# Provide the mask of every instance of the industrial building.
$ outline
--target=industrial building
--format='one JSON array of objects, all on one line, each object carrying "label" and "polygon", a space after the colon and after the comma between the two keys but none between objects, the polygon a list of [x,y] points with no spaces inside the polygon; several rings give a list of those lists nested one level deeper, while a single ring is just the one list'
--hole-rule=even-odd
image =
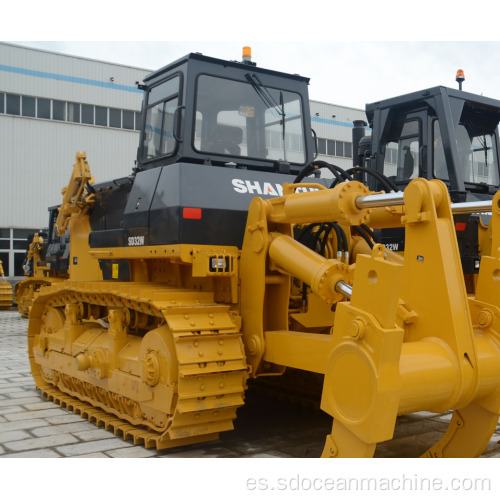
[{"label": "industrial building", "polygon": [[[138,68],[4,43],[0,43],[0,197],[0,255],[6,274],[11,277],[22,275],[27,235],[48,225],[48,207],[61,203],[61,189],[68,180],[77,151],[85,151],[96,182],[129,175],[133,170],[139,140],[140,116],[142,93],[138,86],[151,69]],[[352,166],[352,152],[351,135],[353,120],[367,120],[363,110],[310,100],[311,122],[318,139],[318,158],[345,168]]]}]

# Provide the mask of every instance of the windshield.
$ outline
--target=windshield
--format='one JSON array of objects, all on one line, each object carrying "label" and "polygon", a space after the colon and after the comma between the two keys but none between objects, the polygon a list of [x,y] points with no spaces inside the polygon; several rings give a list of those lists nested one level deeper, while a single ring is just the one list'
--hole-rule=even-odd
[{"label": "windshield", "polygon": [[194,142],[194,148],[201,152],[212,153],[234,157],[281,161],[287,161],[291,163],[304,164],[306,160],[301,97],[295,93],[262,86],[260,81],[251,79],[247,82],[236,81],[202,74],[198,79],[196,106],[196,120]]},{"label": "windshield", "polygon": [[[499,170],[496,161],[497,155],[495,150],[496,144],[494,132],[483,130],[478,130],[474,127],[460,124],[456,131],[456,135],[459,164],[459,168],[462,173],[464,182],[469,183],[484,183],[488,185],[499,185]],[[439,123],[435,120],[434,125],[434,138],[433,149],[434,171],[435,177],[444,180],[449,180],[449,174],[446,163],[440,131]]]}]

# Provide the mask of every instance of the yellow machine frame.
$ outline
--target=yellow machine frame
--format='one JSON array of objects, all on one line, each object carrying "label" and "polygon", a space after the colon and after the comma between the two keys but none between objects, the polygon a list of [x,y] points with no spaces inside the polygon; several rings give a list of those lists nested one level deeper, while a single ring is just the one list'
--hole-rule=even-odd
[{"label": "yellow machine frame", "polygon": [[[71,269],[71,279],[41,291],[32,307],[29,330],[30,360],[35,381],[45,395],[141,443],[162,448],[214,439],[219,431],[231,429],[237,408],[242,405],[248,377],[280,376],[288,367],[325,375],[320,407],[334,418],[331,433],[326,439],[323,457],[372,457],[377,443],[392,439],[397,416],[419,411],[441,412],[454,410],[450,426],[444,437],[424,454],[430,457],[479,456],[496,428],[500,412],[500,192],[493,199],[488,241],[483,244],[492,251],[482,257],[475,297],[467,294],[452,214],[460,208],[450,203],[446,185],[438,180],[413,179],[402,195],[374,194],[357,181],[339,183],[335,188],[295,193],[300,184],[284,186],[284,195],[270,200],[255,198],[250,205],[242,248],[195,245],[177,245],[92,249],[87,246],[90,228],[81,191],[68,188],[65,193],[74,203],[63,206],[61,228],[69,221],[71,229],[71,255],[85,264]],[[348,229],[362,223],[380,227],[405,226],[405,256],[398,255],[377,244],[370,251],[349,233],[351,248],[357,246],[352,263],[325,258],[292,238],[297,225],[334,220]],[[106,259],[129,262],[131,282],[90,280],[86,268]],[[290,310],[291,291],[297,282],[307,284],[315,297],[305,319]],[[230,264],[212,272],[209,264],[214,257]],[[304,329],[289,328],[303,320]],[[325,320],[331,324],[325,333]]]}]

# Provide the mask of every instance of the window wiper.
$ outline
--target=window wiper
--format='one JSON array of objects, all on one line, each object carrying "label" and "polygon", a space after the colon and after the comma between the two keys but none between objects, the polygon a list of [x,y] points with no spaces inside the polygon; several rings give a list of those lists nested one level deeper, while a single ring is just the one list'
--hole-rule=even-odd
[{"label": "window wiper", "polygon": [[284,118],[284,108],[278,104],[269,91],[256,74],[247,73],[245,76],[257,93],[261,98],[264,102],[268,108],[273,108],[278,114]]},{"label": "window wiper", "polygon": [[286,154],[285,132],[286,121],[285,117],[284,104],[283,92],[280,90],[280,103],[281,107],[282,125],[282,134],[283,154],[284,156],[283,161],[285,162],[287,161]]},{"label": "window wiper", "polygon": [[483,135],[482,142],[480,137],[479,141],[481,146],[483,147],[484,153],[485,171],[487,171],[488,165],[488,153],[489,147],[488,149],[487,144],[486,135]]},{"label": "window wiper", "polygon": [[284,106],[283,91],[280,90],[280,103],[278,104],[267,87],[266,87],[255,73],[252,74],[248,73],[245,76],[256,92],[266,105],[269,108],[273,108],[277,114],[281,117],[280,124],[282,127],[282,138],[284,161],[286,161],[285,132],[285,124],[286,120]]}]

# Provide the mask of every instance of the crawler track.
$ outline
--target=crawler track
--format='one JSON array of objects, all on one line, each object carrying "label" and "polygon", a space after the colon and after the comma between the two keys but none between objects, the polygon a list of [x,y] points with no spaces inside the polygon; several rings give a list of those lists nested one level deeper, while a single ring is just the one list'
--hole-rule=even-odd
[{"label": "crawler track", "polygon": [[20,313],[23,317],[28,318],[29,316],[29,310],[33,302],[34,294],[43,287],[52,285],[52,284],[60,282],[63,278],[39,278],[29,277],[15,284],[14,294],[17,306]]},{"label": "crawler track", "polygon": [[32,373],[37,386],[45,397],[134,442],[161,449],[217,439],[219,431],[232,430],[237,408],[244,404],[244,394],[248,372],[236,314],[227,306],[216,304],[210,293],[188,290],[170,289],[149,284],[79,283],[65,281],[42,290],[32,307],[28,332],[29,351]]}]

